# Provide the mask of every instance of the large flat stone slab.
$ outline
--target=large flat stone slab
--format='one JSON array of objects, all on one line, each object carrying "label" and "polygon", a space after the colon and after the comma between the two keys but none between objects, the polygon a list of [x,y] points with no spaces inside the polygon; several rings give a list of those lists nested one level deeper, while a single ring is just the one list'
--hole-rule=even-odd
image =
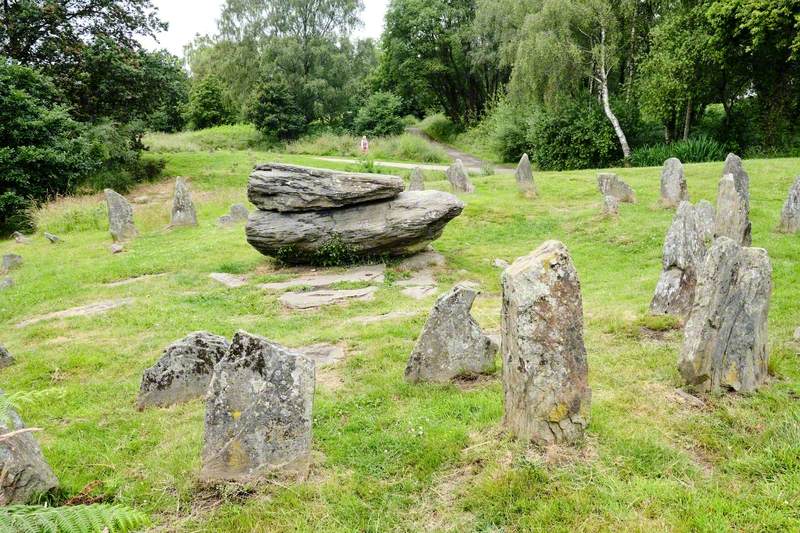
[{"label": "large flat stone slab", "polygon": [[353,301],[369,301],[373,300],[378,289],[377,287],[367,287],[367,288],[348,290],[325,290],[306,292],[289,292],[282,295],[280,301],[284,306],[291,309],[304,310],[318,308],[332,305],[341,304]]},{"label": "large flat stone slab", "polygon": [[326,272],[308,274],[287,281],[262,284],[258,287],[266,290],[277,291],[285,290],[295,287],[327,288],[338,283],[352,282],[353,283],[383,283],[385,278],[386,266],[382,264],[380,265],[373,265],[355,268],[343,272],[335,273],[324,273]]},{"label": "large flat stone slab", "polygon": [[125,299],[105,300],[82,306],[38,316],[33,317],[16,324],[16,328],[23,328],[44,321],[67,318],[93,316],[107,313],[115,309],[125,306],[130,305],[134,302],[134,298],[123,298]]},{"label": "large flat stone slab", "polygon": [[212,273],[209,277],[214,281],[223,285],[229,288],[240,288],[246,286],[248,281],[246,277],[231,274],[223,273]]}]

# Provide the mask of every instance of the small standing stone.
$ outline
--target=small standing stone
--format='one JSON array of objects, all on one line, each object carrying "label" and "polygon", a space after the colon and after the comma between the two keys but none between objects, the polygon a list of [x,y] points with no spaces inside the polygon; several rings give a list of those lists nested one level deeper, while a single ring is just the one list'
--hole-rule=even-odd
[{"label": "small standing stone", "polygon": [[315,382],[315,364],[302,355],[262,338],[240,331],[234,337],[227,355],[215,367],[206,401],[205,436],[201,477],[205,480],[250,481],[271,473],[293,474],[303,478],[309,470],[312,435],[312,412]]},{"label": "small standing stone", "polygon": [[230,214],[231,218],[235,221],[246,221],[249,217],[249,212],[244,204],[233,204],[230,208]]},{"label": "small standing stone", "polygon": [[110,189],[106,189],[105,193],[108,210],[109,224],[109,229],[114,241],[126,241],[134,238],[139,234],[134,224],[132,207],[128,201],[122,196]]},{"label": "small standing stone", "polygon": [[14,231],[16,232],[12,233],[12,237],[18,245],[19,244],[29,244],[32,242],[31,239],[24,235],[20,232],[18,231]]},{"label": "small standing stone", "polygon": [[195,207],[191,198],[191,194],[184,178],[178,177],[176,180],[171,220],[171,226],[175,227],[192,226],[197,226],[197,219]]},{"label": "small standing stone", "polygon": [[791,188],[786,202],[782,211],[779,231],[792,234],[797,233],[800,229],[800,177],[798,177]]},{"label": "small standing stone", "polygon": [[475,190],[474,186],[471,182],[467,171],[463,164],[462,160],[457,159],[453,165],[446,170],[446,176],[452,187],[454,192],[467,193],[473,193]]},{"label": "small standing stone", "polygon": [[689,197],[687,183],[684,174],[684,169],[680,160],[676,158],[670,158],[665,162],[661,176],[661,203],[666,207],[677,207],[682,202],[689,201]]},{"label": "small standing stone", "polygon": [[470,311],[478,292],[464,286],[457,286],[439,299],[434,306],[410,357],[405,372],[405,380],[411,383],[427,382],[444,383],[463,375],[487,373],[493,369],[497,348],[484,333],[471,315]]},{"label": "small standing stone", "polygon": [[617,216],[619,213],[619,201],[616,197],[609,195],[605,195],[603,198],[603,214],[606,216]]},{"label": "small standing stone", "polygon": [[23,259],[20,255],[14,254],[4,254],[2,260],[2,271],[7,272],[19,268],[23,263]]},{"label": "small standing stone", "polygon": [[626,203],[636,203],[636,195],[632,188],[615,174],[611,173],[602,173],[598,175],[598,187],[601,193],[605,196],[612,196],[616,198],[621,202]]},{"label": "small standing stone", "polygon": [[12,365],[15,361],[14,357],[10,353],[4,346],[0,345],[0,368],[4,368]]},{"label": "small standing stone", "polygon": [[14,283],[13,279],[9,277],[5,277],[7,278],[0,279],[0,290],[4,290],[13,287]]},{"label": "small standing stone", "polygon": [[517,438],[539,444],[572,443],[582,438],[589,419],[591,396],[588,380],[588,366],[583,337],[583,311],[579,278],[568,251],[560,241],[547,241],[531,254],[514,262],[502,275],[502,337],[505,427]]},{"label": "small standing stone", "polygon": [[737,189],[733,174],[727,174],[720,180],[715,221],[715,237],[728,237],[740,245],[749,246],[752,241],[751,231],[752,227],[748,214],[748,208],[745,199]]},{"label": "small standing stone", "polygon": [[534,181],[531,163],[528,155],[526,152],[522,157],[515,172],[516,181],[521,192],[532,196],[536,196],[538,192]]},{"label": "small standing stone", "polygon": [[[35,497],[49,492],[58,487],[58,481],[43,455],[39,445],[32,432],[21,432],[0,442],[0,470],[3,474],[0,478],[0,506],[29,503]],[[0,435],[4,435],[9,433],[27,429],[17,412],[12,407],[5,413],[0,413]]]},{"label": "small standing stone", "polygon": [[63,240],[57,236],[51,233],[45,231],[44,236],[51,244],[59,244],[63,243]]},{"label": "small standing stone", "polygon": [[137,403],[140,410],[150,405],[164,407],[198,398],[204,397],[211,379],[215,365],[222,359],[229,349],[229,344],[225,338],[205,332],[196,332],[170,345],[156,364],[144,372]]},{"label": "small standing stone", "polygon": [[743,163],[740,157],[730,152],[727,157],[724,165],[723,176],[730,174],[733,177],[736,189],[745,201],[746,209],[748,217],[750,208],[750,194],[749,189],[750,177],[744,169]]},{"label": "small standing stone", "polygon": [[744,393],[756,391],[768,377],[768,334],[767,323],[772,287],[772,268],[766,250],[742,247],[735,241],[725,237],[719,237],[709,251],[699,277],[694,306],[685,329],[685,337],[679,364],[680,371],[687,384],[692,385],[701,391],[731,390]]},{"label": "small standing stone", "polygon": [[424,176],[421,167],[416,167],[413,171],[410,176],[410,183],[407,191],[425,191]]}]

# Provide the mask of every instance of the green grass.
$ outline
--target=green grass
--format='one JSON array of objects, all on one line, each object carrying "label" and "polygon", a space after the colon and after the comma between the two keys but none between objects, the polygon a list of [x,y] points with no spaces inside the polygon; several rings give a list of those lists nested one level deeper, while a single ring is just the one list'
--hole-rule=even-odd
[{"label": "green grass", "polygon": [[[407,134],[396,136],[370,139],[369,157],[376,160],[407,161],[429,163],[446,163],[451,162],[444,151],[434,146],[418,136]],[[360,150],[360,136],[323,134],[318,136],[300,139],[286,146],[286,152],[292,154],[349,157],[354,158],[363,156]]]},{"label": "green grass", "polygon": [[172,134],[160,133],[149,133],[144,138],[143,142],[152,152],[194,152],[224,150],[239,150],[264,149],[269,148],[269,144],[252,124],[239,124],[214,127],[202,130],[181,132]]},{"label": "green grass", "polygon": [[[101,196],[62,200],[39,213],[40,231],[56,231],[66,243],[52,247],[39,236],[29,247],[1,241],[0,253],[21,253],[26,264],[13,274],[17,286],[0,294],[1,340],[17,359],[17,364],[0,372],[1,387],[10,393],[52,389],[55,396],[34,397],[22,410],[27,424],[45,429],[36,435],[61,482],[63,500],[99,479],[98,494],[151,515],[154,524],[171,531],[797,531],[800,525],[800,360],[790,338],[799,321],[800,237],[775,233],[782,204],[800,159],[745,161],[750,174],[754,244],[768,248],[774,266],[774,292],[769,319],[773,382],[756,395],[707,397],[705,410],[677,402],[672,391],[681,384],[676,363],[682,336],[672,323],[645,317],[659,275],[662,242],[673,213],[658,207],[659,168],[621,169],[617,172],[637,190],[638,205],[623,204],[618,220],[602,218],[594,171],[535,174],[541,198],[527,201],[517,193],[513,176],[474,177],[477,193],[463,197],[469,206],[434,245],[448,260],[438,275],[442,291],[464,278],[481,282],[484,291],[473,311],[486,330],[499,328],[500,284],[493,258],[512,260],[551,238],[563,240],[572,254],[582,281],[593,405],[587,440],[583,447],[538,450],[510,440],[501,432],[502,386],[496,378],[468,386],[408,386],[402,372],[434,298],[419,303],[404,297],[388,282],[373,301],[304,314],[282,310],[276,295],[260,292],[254,285],[286,275],[245,243],[242,227],[220,228],[213,223],[232,203],[245,201],[246,176],[255,161],[279,160],[319,165],[313,158],[254,152],[167,153],[167,175],[189,176],[201,224],[198,228],[167,231],[172,183],[144,186],[129,197],[149,196],[152,203],[134,206],[141,235],[122,255],[110,255]],[[248,491],[233,487],[204,488],[198,484],[204,412],[202,401],[137,413],[134,404],[142,371],[156,360],[165,346],[192,331],[206,330],[229,337],[240,328],[291,346],[346,342],[349,359],[334,371],[340,387],[318,387],[314,410],[315,467],[310,481],[296,485],[269,484]],[[101,316],[42,322],[22,329],[14,326],[24,318],[100,300],[131,297],[135,303]],[[713,200],[722,164],[686,165],[691,198]],[[221,271],[249,274],[249,287],[231,290],[213,283],[207,275]],[[359,327],[351,318],[395,311],[419,311],[415,317]],[[165,274],[113,289],[105,283],[147,274]],[[431,181],[430,186],[445,189],[445,181]]]}]

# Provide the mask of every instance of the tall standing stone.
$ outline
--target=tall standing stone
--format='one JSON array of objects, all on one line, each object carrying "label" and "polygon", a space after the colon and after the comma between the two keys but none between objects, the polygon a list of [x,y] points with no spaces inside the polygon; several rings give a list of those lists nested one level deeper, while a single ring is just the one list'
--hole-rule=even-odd
[{"label": "tall standing stone", "polygon": [[445,383],[459,376],[489,372],[494,366],[494,359],[497,349],[473,318],[470,312],[478,292],[470,288],[460,285],[438,299],[432,310],[408,362],[405,372],[405,379],[410,383],[429,382]]},{"label": "tall standing stone", "polygon": [[684,169],[680,160],[676,158],[670,158],[665,162],[662,170],[660,192],[661,190],[661,203],[666,207],[676,207],[682,202],[689,201],[689,197],[687,183],[684,174]]},{"label": "tall standing stone", "polygon": [[684,201],[679,206],[671,226],[666,235],[663,251],[662,265],[663,269],[650,308],[652,314],[663,314],[687,318],[692,308],[699,271],[702,267],[708,247],[713,239],[713,230],[709,221],[708,202],[702,201],[695,207]]},{"label": "tall standing stone", "polygon": [[750,208],[750,194],[749,190],[750,180],[749,176],[744,169],[743,163],[740,157],[730,152],[727,157],[724,165],[723,176],[730,174],[733,177],[736,189],[743,198],[747,209],[748,217]]},{"label": "tall standing stone", "polygon": [[531,163],[527,152],[522,157],[515,172],[517,184],[521,192],[529,195],[536,196],[538,192],[534,181]]},{"label": "tall standing stone", "polygon": [[207,397],[206,407],[202,478],[206,480],[224,480],[247,481],[272,473],[304,476],[309,470],[312,435],[312,411],[315,381],[314,363],[302,355],[262,338],[240,331],[234,337],[227,355],[216,366]]},{"label": "tall standing stone", "polygon": [[109,230],[115,242],[130,240],[134,238],[139,234],[134,224],[132,207],[128,201],[122,196],[110,189],[106,189],[105,194],[108,211],[109,223]]},{"label": "tall standing stone", "polygon": [[798,177],[791,188],[786,202],[781,215],[781,219],[779,227],[780,232],[793,234],[800,231],[800,177]]},{"label": "tall standing stone", "polygon": [[721,237],[715,241],[708,254],[700,274],[693,308],[685,330],[685,337],[679,364],[680,372],[687,383],[702,391],[731,390],[744,393],[755,391],[768,377],[768,338],[767,321],[772,289],[772,270],[767,251],[762,249],[742,247],[736,242],[726,237]]},{"label": "tall standing stone", "polygon": [[620,202],[627,203],[636,203],[636,196],[634,190],[625,182],[615,174],[611,173],[602,173],[598,175],[598,187],[601,193],[605,196],[615,196]]},{"label": "tall standing stone", "polygon": [[424,176],[422,171],[420,167],[416,167],[413,171],[410,176],[410,183],[407,191],[425,191]]},{"label": "tall standing stone", "polygon": [[468,173],[461,159],[457,159],[446,171],[446,176],[451,185],[454,192],[467,193],[473,193],[475,190],[474,186],[470,181]]},{"label": "tall standing stone", "polygon": [[197,219],[195,207],[192,201],[189,189],[184,178],[178,177],[176,179],[173,203],[171,219],[170,225],[174,227],[189,226],[197,226]]},{"label": "tall standing stone", "polygon": [[737,188],[735,179],[732,174],[726,174],[720,182],[719,186],[715,222],[715,237],[727,237],[744,246],[749,246],[752,241],[752,227],[749,218],[749,212],[746,201]]},{"label": "tall standing stone", "polygon": [[588,366],[583,337],[583,315],[580,282],[567,248],[559,241],[547,241],[529,255],[514,262],[502,275],[503,302],[502,307],[502,338],[505,426],[515,437],[539,444],[572,443],[582,438],[589,419],[591,392],[588,382]]}]

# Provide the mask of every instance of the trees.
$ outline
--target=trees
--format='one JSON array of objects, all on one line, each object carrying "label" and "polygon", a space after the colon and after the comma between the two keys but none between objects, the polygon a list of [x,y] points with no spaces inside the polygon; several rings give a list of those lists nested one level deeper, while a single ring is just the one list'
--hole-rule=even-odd
[{"label": "trees", "polygon": [[376,92],[370,96],[366,103],[359,111],[354,123],[354,132],[359,135],[376,136],[387,136],[400,134],[404,129],[401,112],[402,100],[394,94],[385,92]]},{"label": "trees", "polygon": [[203,129],[221,125],[230,121],[230,114],[223,99],[221,83],[217,77],[210,77],[196,83],[192,88],[188,108],[188,118],[191,129]]},{"label": "trees", "polygon": [[295,139],[306,130],[305,118],[293,95],[284,81],[276,79],[263,82],[255,93],[248,117],[262,134],[268,137],[284,140]]}]

